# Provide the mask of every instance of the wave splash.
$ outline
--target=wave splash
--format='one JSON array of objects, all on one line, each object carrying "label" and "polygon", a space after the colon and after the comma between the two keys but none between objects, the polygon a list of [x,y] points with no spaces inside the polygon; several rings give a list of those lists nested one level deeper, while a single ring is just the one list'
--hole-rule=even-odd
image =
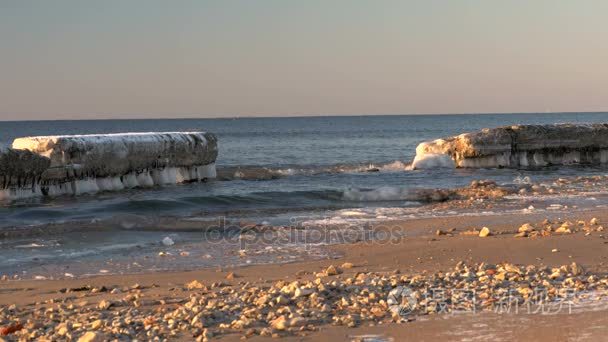
[{"label": "wave splash", "polygon": [[375,189],[368,190],[358,189],[350,189],[344,190],[342,197],[345,201],[364,202],[387,201],[401,201],[399,200],[411,201],[416,200],[410,189],[391,187],[382,187]]},{"label": "wave splash", "polygon": [[405,171],[410,169],[410,164],[398,160],[385,163],[346,164],[341,164],[326,166],[295,166],[279,168],[251,166],[237,167],[226,167],[218,168],[217,173],[217,179],[226,181],[237,180],[269,180],[292,176],[312,176],[326,174],[357,173],[390,172],[396,172]]},{"label": "wave splash", "polygon": [[442,202],[451,200],[477,198],[499,198],[517,192],[518,187],[499,186],[496,182],[489,180],[475,180],[470,185],[465,187],[444,189],[438,188],[432,189],[416,188],[382,187],[374,189],[348,189],[343,192],[342,199],[347,201],[366,202],[391,201],[406,201],[424,203]]}]

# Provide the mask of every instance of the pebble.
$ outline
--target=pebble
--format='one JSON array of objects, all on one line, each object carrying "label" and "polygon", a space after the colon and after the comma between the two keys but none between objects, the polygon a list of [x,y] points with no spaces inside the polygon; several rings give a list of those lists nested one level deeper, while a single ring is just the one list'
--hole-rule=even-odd
[{"label": "pebble", "polygon": [[199,289],[203,289],[205,286],[197,280],[194,280],[187,284],[186,283],[186,287],[188,290]]},{"label": "pebble", "polygon": [[335,265],[331,265],[325,270],[325,274],[328,276],[334,276],[342,273],[342,271],[334,266]]},{"label": "pebble", "polygon": [[106,341],[106,337],[104,335],[97,332],[87,332],[81,336],[77,341],[80,342],[102,342]]},{"label": "pebble", "polygon": [[534,230],[534,227],[529,223],[525,223],[518,228],[518,232],[521,233],[526,233],[530,232]]},{"label": "pebble", "polygon": [[522,232],[520,232],[514,235],[514,237],[519,238],[527,237],[528,235],[528,233],[524,231]]},{"label": "pebble", "polygon": [[23,325],[20,323],[14,323],[16,324],[11,324],[7,326],[1,327],[0,328],[0,336],[6,336],[14,333],[23,329]]},{"label": "pebble", "polygon": [[98,303],[98,308],[102,310],[106,310],[110,308],[112,305],[112,303],[107,300],[103,300]]},{"label": "pebble", "polygon": [[103,323],[100,319],[93,321],[91,324],[91,328],[92,330],[96,330],[100,329],[103,325]]},{"label": "pebble", "polygon": [[279,330],[286,330],[289,326],[289,324],[286,317],[282,315],[270,322],[270,326],[274,329]]},{"label": "pebble", "polygon": [[289,303],[289,299],[288,299],[284,296],[283,295],[279,295],[276,299],[276,303],[280,305],[285,305]]},{"label": "pebble", "polygon": [[301,288],[297,288],[294,293],[294,298],[302,297],[303,296],[308,296],[315,292],[314,291],[312,288],[308,288],[300,287]]},{"label": "pebble", "polygon": [[575,262],[573,262],[570,266],[571,271],[572,275],[577,276],[578,276],[584,273],[584,271],[582,267]]},{"label": "pebble", "polygon": [[486,237],[490,235],[491,233],[489,228],[488,227],[484,227],[480,230],[479,235],[479,237]]},{"label": "pebble", "polygon": [[61,336],[64,336],[68,334],[69,330],[66,323],[61,323],[60,325],[56,327],[57,334]]},{"label": "pebble", "polygon": [[306,319],[302,317],[296,317],[292,319],[291,319],[289,323],[289,326],[292,327],[300,327],[304,326],[308,323],[307,319]]}]

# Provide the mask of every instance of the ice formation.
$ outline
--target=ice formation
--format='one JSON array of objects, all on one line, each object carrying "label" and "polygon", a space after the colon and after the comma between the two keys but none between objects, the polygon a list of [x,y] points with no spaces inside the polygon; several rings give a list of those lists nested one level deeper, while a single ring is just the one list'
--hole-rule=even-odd
[{"label": "ice formation", "polygon": [[165,133],[136,133],[62,136],[27,137],[15,139],[11,148],[0,149],[0,175],[4,180],[0,192],[0,199],[10,199],[46,195],[53,196],[67,194],[75,195],[94,192],[119,190],[130,188],[198,181],[216,177],[215,162],[217,155],[217,139],[213,134],[200,132],[169,132]]},{"label": "ice formation", "polygon": [[32,193],[39,191],[39,183],[43,174],[48,168],[50,164],[50,160],[29,151],[11,149],[4,146],[0,145],[0,200],[15,197],[30,197]]},{"label": "ice formation", "polygon": [[553,125],[526,125],[508,126],[482,130],[477,132],[467,133],[452,137],[420,143],[416,150],[416,156],[412,164],[413,169],[435,168],[441,166],[446,166],[466,168],[490,168],[499,167],[514,168],[541,167],[551,165],[590,164],[602,164],[608,162],[608,124],[557,124]]}]

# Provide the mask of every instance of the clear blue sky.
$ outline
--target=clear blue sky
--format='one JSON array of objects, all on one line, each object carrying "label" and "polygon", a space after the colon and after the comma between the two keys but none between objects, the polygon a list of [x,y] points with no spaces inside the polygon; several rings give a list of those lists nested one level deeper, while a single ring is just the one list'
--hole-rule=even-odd
[{"label": "clear blue sky", "polygon": [[0,0],[0,120],[129,117],[185,117],[380,114],[405,114],[489,112],[608,111],[608,0],[478,0],[414,0],[316,0],[170,1]]}]

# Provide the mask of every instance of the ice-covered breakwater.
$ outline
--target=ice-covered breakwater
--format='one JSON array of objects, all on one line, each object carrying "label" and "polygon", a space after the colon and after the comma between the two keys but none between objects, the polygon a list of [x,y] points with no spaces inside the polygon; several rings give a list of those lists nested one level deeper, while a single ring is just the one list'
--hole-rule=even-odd
[{"label": "ice-covered breakwater", "polygon": [[36,196],[90,193],[140,187],[205,180],[216,176],[215,163],[217,156],[217,139],[213,134],[201,132],[154,132],[152,133],[139,133],[26,137],[15,139],[11,148],[0,148],[0,179],[4,180],[0,188],[0,199],[10,199]]},{"label": "ice-covered breakwater", "polygon": [[26,150],[17,150],[5,147],[0,145],[0,199],[7,197],[27,197],[31,189],[37,186],[41,180],[43,173],[50,167],[50,161],[49,159]]},{"label": "ice-covered breakwater", "polygon": [[539,167],[551,165],[590,164],[600,164],[608,162],[608,124],[557,124],[553,125],[522,125],[499,127],[421,143],[416,147],[416,156],[412,164],[413,169],[423,169],[439,167],[459,167],[464,168],[501,167],[514,168]]}]

